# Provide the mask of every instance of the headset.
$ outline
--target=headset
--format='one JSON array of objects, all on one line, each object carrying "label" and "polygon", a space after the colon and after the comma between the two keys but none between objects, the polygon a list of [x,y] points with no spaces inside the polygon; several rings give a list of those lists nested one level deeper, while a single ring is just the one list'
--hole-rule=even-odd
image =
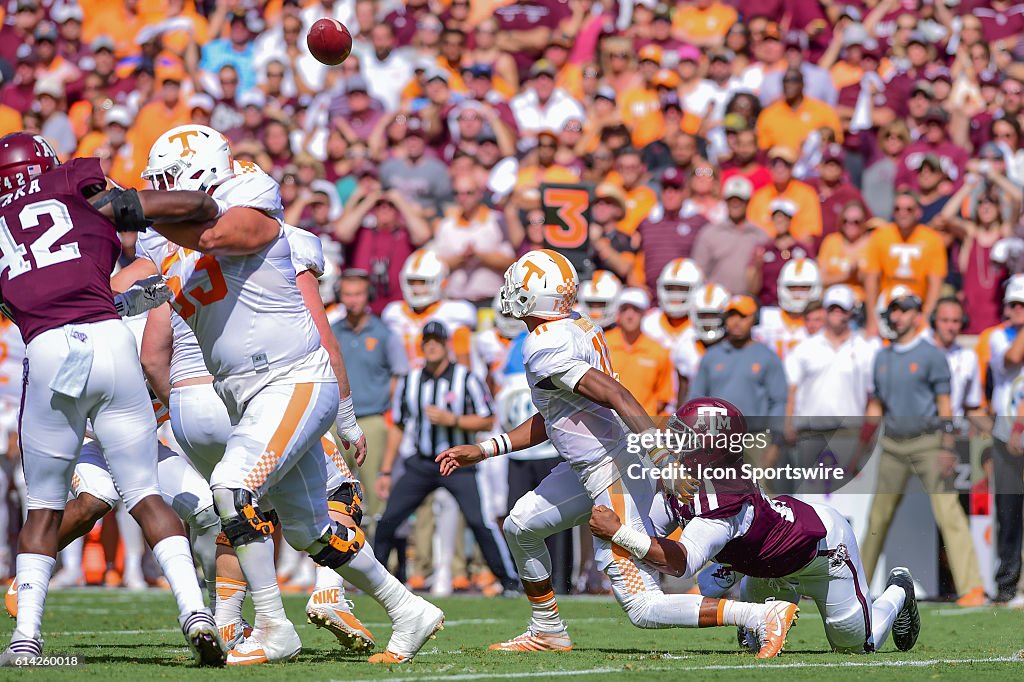
[{"label": "headset", "polygon": [[961,309],[962,317],[959,333],[970,326],[970,320],[968,312],[962,301],[954,296],[946,296],[939,298],[928,317],[930,327],[934,332],[936,323],[936,312],[939,306],[945,304],[955,304]]}]

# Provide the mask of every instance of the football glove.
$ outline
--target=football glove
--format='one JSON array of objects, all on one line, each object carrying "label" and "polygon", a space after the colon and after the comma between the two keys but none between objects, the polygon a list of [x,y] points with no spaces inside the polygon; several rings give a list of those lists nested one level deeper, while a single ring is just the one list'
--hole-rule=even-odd
[{"label": "football glove", "polygon": [[174,294],[168,285],[164,276],[156,274],[136,282],[124,292],[114,296],[115,307],[119,315],[123,317],[132,317],[143,313],[171,300]]}]

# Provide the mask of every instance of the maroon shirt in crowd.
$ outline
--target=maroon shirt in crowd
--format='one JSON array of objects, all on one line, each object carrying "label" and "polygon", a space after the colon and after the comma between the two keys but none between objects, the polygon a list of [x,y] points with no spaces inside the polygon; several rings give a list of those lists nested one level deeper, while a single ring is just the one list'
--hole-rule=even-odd
[{"label": "maroon shirt in crowd", "polygon": [[[542,27],[556,29],[562,20],[572,15],[568,0],[523,0],[494,10],[494,15],[499,23],[499,30],[503,32],[512,32],[527,31]],[[534,60],[540,56],[540,52],[532,51],[517,51],[512,53],[520,73],[520,78],[524,80]]]},{"label": "maroon shirt in crowd", "polygon": [[822,225],[822,232],[820,239],[839,230],[839,220],[842,209],[848,202],[857,201],[870,216],[870,213],[859,190],[845,178],[826,196],[823,190],[823,184],[818,177],[805,180],[818,194],[821,205]]},{"label": "maroon shirt in crowd", "polygon": [[969,12],[979,19],[984,40],[991,43],[997,41],[1024,33],[1024,3],[1014,2],[1007,2],[1002,9],[994,8],[992,0],[974,0],[969,7],[962,8],[964,13]]},{"label": "maroon shirt in crowd", "polygon": [[727,543],[713,559],[740,573],[758,578],[781,578],[796,572],[817,557],[819,541],[826,536],[826,530],[816,511],[810,505],[786,495],[779,496],[771,500],[751,481],[741,480],[733,482],[716,482],[715,495],[708,495],[707,486],[702,486],[698,495],[689,505],[683,506],[675,497],[667,496],[669,507],[681,527],[697,517],[712,519],[726,519],[738,515],[748,503],[754,511],[752,524],[747,532]]},{"label": "maroon shirt in crowd", "polygon": [[[121,244],[113,224],[96,210],[83,196],[84,189],[98,185],[105,186],[106,180],[98,158],[79,158],[41,174],[26,186],[0,196],[0,215],[6,222],[9,235],[28,252],[53,229],[59,236],[49,247],[51,262],[43,267],[36,256],[22,255],[23,270],[12,278],[13,268],[7,267],[0,276],[0,295],[12,313],[26,344],[41,333],[67,324],[96,322],[118,318],[109,279],[121,250]],[[46,207],[39,205],[45,201],[54,202]],[[35,209],[22,213],[32,205]]]},{"label": "maroon shirt in crowd", "polygon": [[644,255],[644,269],[647,287],[652,291],[663,268],[673,259],[690,257],[698,234],[708,222],[702,215],[697,215],[682,217],[678,211],[668,212],[657,205],[637,229],[641,237],[641,249]]},{"label": "maroon shirt in crowd", "polygon": [[375,218],[371,212],[349,247],[350,258],[348,260],[352,267],[364,270],[370,274],[375,296],[369,305],[374,314],[380,315],[387,303],[402,299],[400,274],[403,265],[414,249],[402,219],[398,217],[399,223],[393,231],[381,231],[372,226],[367,226],[365,222],[373,222],[370,218]]},{"label": "maroon shirt in crowd", "polygon": [[[991,247],[984,247],[974,241],[965,269],[961,274],[962,278],[961,289],[962,299],[969,304],[969,324],[963,331],[967,334],[977,334],[1002,321],[1003,313],[1003,291],[1005,282],[1009,275],[1005,267],[991,261]],[[955,245],[952,261],[958,263],[961,246]]]},{"label": "maroon shirt in crowd", "polygon": [[945,140],[935,145],[929,143],[922,138],[907,147],[897,165],[896,188],[908,187],[914,191],[918,191],[917,172],[925,156],[930,154],[938,157],[943,170],[954,184],[954,191],[962,185],[965,167],[970,155],[965,149],[951,142]]}]

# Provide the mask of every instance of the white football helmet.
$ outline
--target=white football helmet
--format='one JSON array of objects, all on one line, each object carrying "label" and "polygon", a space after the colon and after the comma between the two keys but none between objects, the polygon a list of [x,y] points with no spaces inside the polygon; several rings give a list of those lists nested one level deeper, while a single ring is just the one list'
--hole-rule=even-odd
[{"label": "white football helmet", "polygon": [[575,268],[570,261],[558,252],[548,249],[527,252],[507,269],[504,276],[504,284],[500,292],[502,313],[518,319],[533,317],[550,320],[563,318],[570,314],[575,303],[579,281]]},{"label": "white football helmet", "polygon": [[697,289],[690,297],[690,318],[698,338],[706,344],[714,343],[724,337],[725,333],[723,314],[731,296],[727,290],[718,284],[708,283]]},{"label": "white football helmet", "polygon": [[815,262],[809,258],[798,258],[785,263],[779,275],[777,285],[777,291],[780,309],[792,314],[802,314],[811,301],[821,299],[823,291],[822,281],[819,269]]},{"label": "white football helmet", "polygon": [[446,264],[432,251],[421,249],[412,253],[404,263],[400,275],[400,284],[405,302],[414,309],[424,308],[442,299],[443,292],[449,272]]},{"label": "white football helmet", "polygon": [[514,339],[523,331],[527,329],[526,325],[521,321],[502,312],[501,299],[501,293],[495,295],[493,305],[495,320],[495,328],[499,335],[507,339]]},{"label": "white football helmet", "polygon": [[156,189],[205,191],[234,176],[234,171],[229,142],[225,136],[208,126],[190,124],[175,127],[161,135],[153,145],[149,153],[147,168],[142,173],[143,179],[149,180]]},{"label": "white football helmet", "polygon": [[580,310],[603,328],[611,326],[615,321],[617,309],[617,300],[623,289],[621,281],[611,272],[606,270],[595,270],[590,279],[581,284],[578,296]]},{"label": "white football helmet", "polygon": [[680,318],[688,315],[690,298],[693,292],[703,285],[703,274],[696,262],[688,258],[676,258],[666,264],[659,276],[657,282],[657,296],[660,309],[667,315],[674,318]]}]

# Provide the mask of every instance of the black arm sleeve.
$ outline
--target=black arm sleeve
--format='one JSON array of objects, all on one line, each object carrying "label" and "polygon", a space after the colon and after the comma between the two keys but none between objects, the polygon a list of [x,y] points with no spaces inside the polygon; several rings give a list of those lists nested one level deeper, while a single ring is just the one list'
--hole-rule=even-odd
[{"label": "black arm sleeve", "polygon": [[113,196],[110,202],[113,210],[113,221],[116,228],[119,232],[131,231],[138,232],[143,231],[152,225],[152,221],[146,219],[137,190],[133,189],[124,190]]}]

